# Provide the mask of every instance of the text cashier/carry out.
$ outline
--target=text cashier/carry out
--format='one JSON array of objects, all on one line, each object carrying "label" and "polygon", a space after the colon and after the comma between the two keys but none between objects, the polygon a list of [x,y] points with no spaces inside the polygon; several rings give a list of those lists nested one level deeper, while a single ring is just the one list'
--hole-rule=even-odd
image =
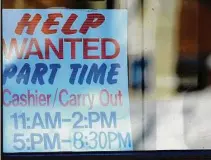
[{"label": "text cashier/carry out", "polygon": [[[53,63],[53,58],[57,58],[57,62],[64,59],[70,59],[69,71],[66,71],[69,76],[69,85],[77,84],[81,85],[85,83],[89,85],[96,83],[102,85],[106,83],[111,85],[118,83],[119,68],[121,68],[120,63],[100,63],[96,63],[99,59],[107,61],[112,60],[118,57],[120,53],[120,44],[115,38],[107,37],[86,36],[90,31],[95,32],[93,31],[104,25],[106,18],[103,13],[96,13],[92,12],[88,13],[86,18],[81,25],[74,26],[74,23],[80,20],[80,14],[72,13],[68,16],[64,16],[61,11],[53,13],[48,13],[47,18],[38,13],[24,13],[21,19],[17,20],[17,25],[13,31],[15,36],[6,41],[3,37],[3,53],[5,63],[10,62],[4,65],[3,76],[3,85],[14,78],[17,84],[36,84],[43,85],[47,83],[53,85],[59,71],[63,72],[61,63]],[[37,63],[29,63],[28,60],[35,58],[39,60]],[[43,37],[40,39],[35,38],[38,30]],[[24,63],[18,66],[16,64],[18,60],[24,60]],[[79,56],[82,62],[80,63],[73,63]],[[58,33],[59,30],[62,35],[56,35],[56,39],[51,39],[52,36]],[[89,65],[83,63],[83,60],[90,60]],[[77,52],[77,47],[81,47],[80,52]],[[108,46],[114,49],[107,50]],[[75,34],[81,35],[74,37]],[[15,59],[15,63],[11,62]],[[50,61],[50,64],[45,62]],[[64,17],[66,18],[64,23]],[[23,36],[27,35],[27,37]]]}]

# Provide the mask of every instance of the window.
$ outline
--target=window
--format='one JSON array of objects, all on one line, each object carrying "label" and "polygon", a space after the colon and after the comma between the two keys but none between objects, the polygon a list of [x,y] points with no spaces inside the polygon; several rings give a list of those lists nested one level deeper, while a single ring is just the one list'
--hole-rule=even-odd
[{"label": "window", "polygon": [[69,156],[70,152],[95,152],[106,151],[110,153],[123,153],[127,151],[133,155],[134,151],[210,149],[210,102],[210,64],[209,15],[211,11],[209,2],[194,0],[115,0],[95,0],[90,1],[62,0],[37,0],[33,1],[25,0],[3,0],[2,23],[3,68],[2,72],[3,118],[3,152],[4,156],[19,155],[28,155],[49,153],[56,154],[61,152]]}]

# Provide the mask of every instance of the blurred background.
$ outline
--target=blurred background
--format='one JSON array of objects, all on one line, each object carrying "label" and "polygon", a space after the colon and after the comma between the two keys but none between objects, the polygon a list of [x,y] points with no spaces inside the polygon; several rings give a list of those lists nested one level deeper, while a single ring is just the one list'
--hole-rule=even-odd
[{"label": "blurred background", "polygon": [[175,149],[211,149],[211,99],[211,90],[209,86],[211,83],[211,33],[209,30],[211,27],[211,0],[58,0],[3,0],[3,8],[11,8],[15,9],[26,8],[39,8],[45,9],[55,7],[62,7],[74,9],[80,8],[85,9],[93,8],[96,9],[128,9],[128,62],[129,84],[132,130],[133,134],[134,150]]}]

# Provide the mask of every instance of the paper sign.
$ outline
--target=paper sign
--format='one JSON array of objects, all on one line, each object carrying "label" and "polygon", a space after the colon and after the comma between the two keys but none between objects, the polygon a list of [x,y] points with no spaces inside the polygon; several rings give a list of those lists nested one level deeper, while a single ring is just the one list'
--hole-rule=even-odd
[{"label": "paper sign", "polygon": [[3,150],[5,153],[22,152],[49,152],[72,151],[112,151],[131,150],[133,149],[130,119],[130,113],[128,91],[127,56],[127,10],[81,10],[59,9],[38,10],[38,9],[23,10],[3,10]]}]

